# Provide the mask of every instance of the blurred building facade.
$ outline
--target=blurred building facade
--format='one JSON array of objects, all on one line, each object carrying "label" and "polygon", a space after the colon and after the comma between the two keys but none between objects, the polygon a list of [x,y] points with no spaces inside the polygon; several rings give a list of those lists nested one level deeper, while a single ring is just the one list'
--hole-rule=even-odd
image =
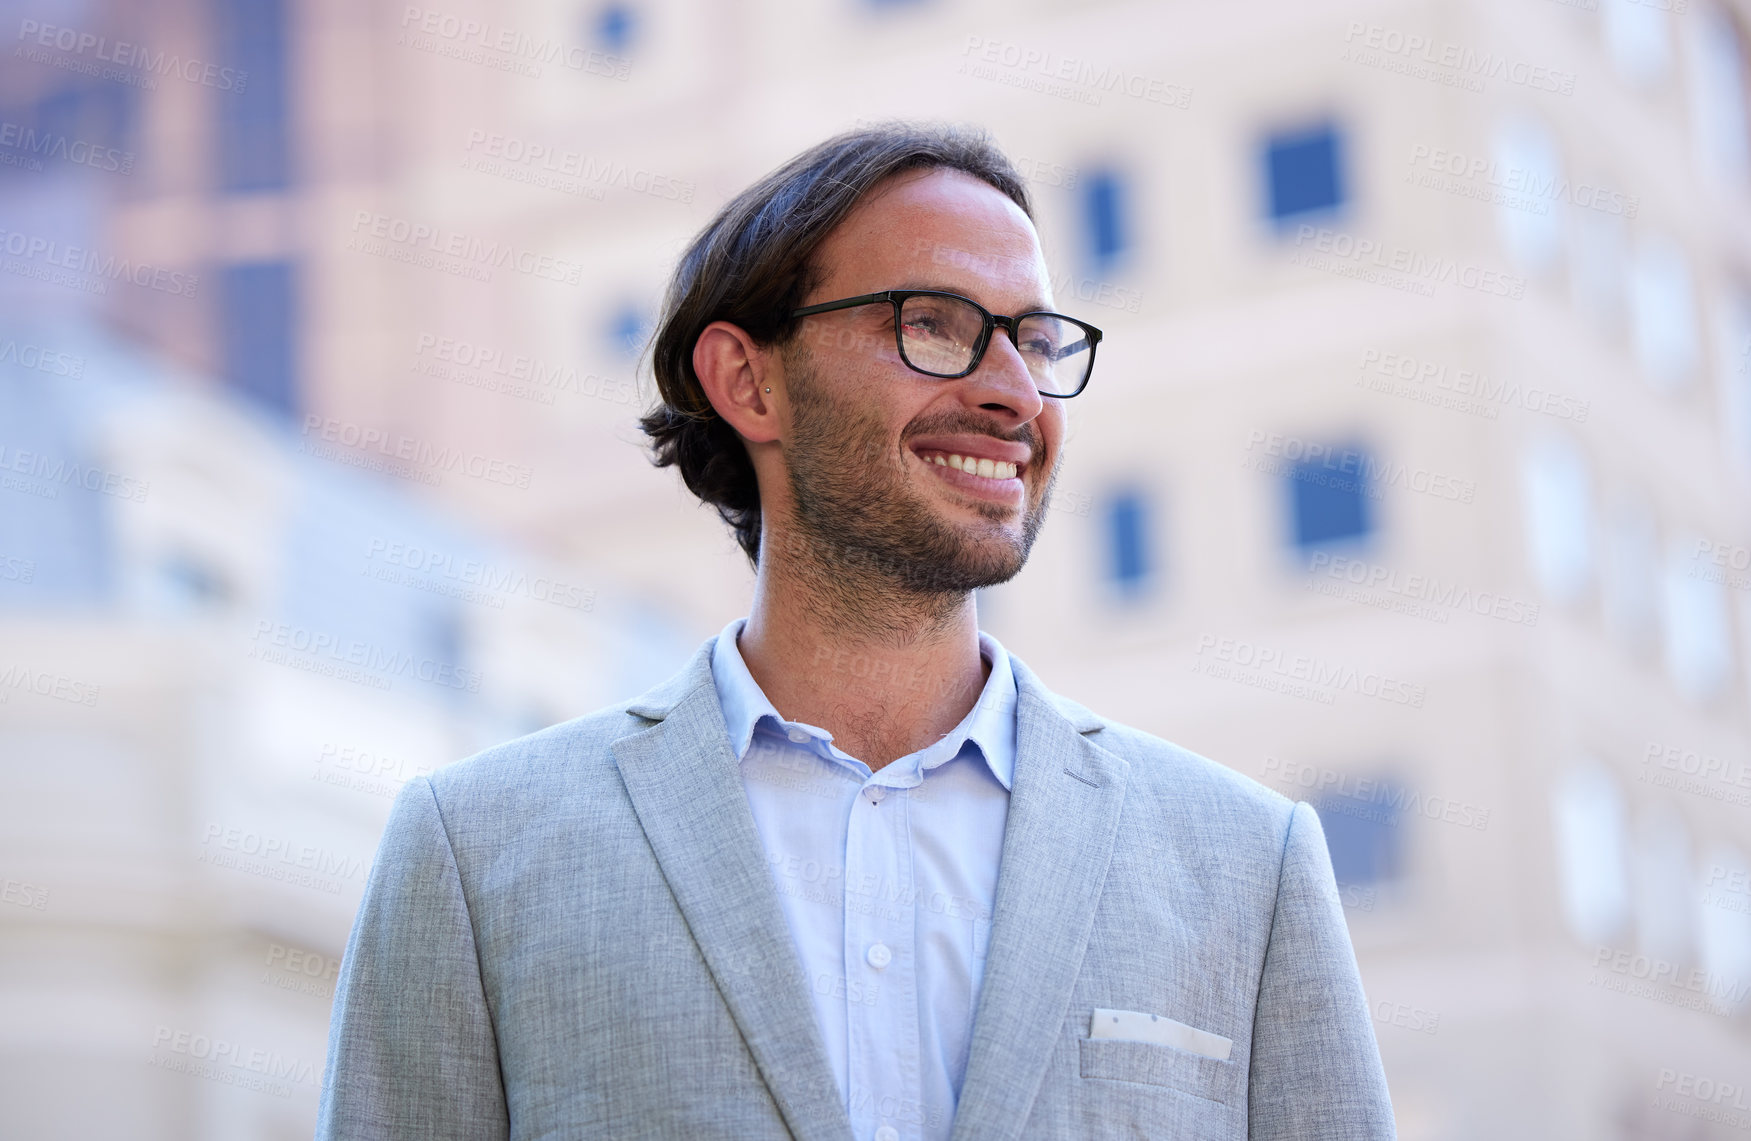
[{"label": "blurred building facade", "polygon": [[[0,709],[0,761],[19,790],[3,843],[7,1114],[26,1135],[298,1136],[309,1132],[333,973],[390,793],[407,777],[501,737],[630,695],[746,606],[749,571],[716,519],[641,456],[632,418],[651,398],[637,359],[673,258],[723,200],[802,147],[861,120],[938,117],[987,125],[1030,179],[1060,307],[1107,330],[1093,383],[1077,401],[1052,516],[1023,575],[980,598],[984,623],[1058,690],[1320,807],[1405,1138],[1737,1136],[1749,1106],[1751,1031],[1751,153],[1745,5],[1719,0],[1256,4],[889,2],[359,5],[173,1],[150,7],[25,4],[1,87],[2,297],[16,304],[0,468],[50,487],[44,456],[99,468],[53,496],[9,485],[0,526],[0,627],[25,681]],[[97,1075],[131,1107],[115,1118],[77,1093]]]}]

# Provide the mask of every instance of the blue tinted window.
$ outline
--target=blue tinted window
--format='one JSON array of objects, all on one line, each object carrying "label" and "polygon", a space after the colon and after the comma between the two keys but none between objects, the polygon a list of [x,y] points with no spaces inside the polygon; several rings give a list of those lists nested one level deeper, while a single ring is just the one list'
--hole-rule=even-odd
[{"label": "blue tinted window", "polygon": [[40,97],[35,105],[36,128],[39,132],[70,138],[89,137],[90,118],[89,107],[94,94],[86,89],[67,87],[57,89]]},{"label": "blue tinted window", "polygon": [[443,665],[458,666],[464,662],[464,649],[463,628],[460,616],[454,608],[429,611],[427,615],[427,640],[437,661]]},{"label": "blue tinted window", "polygon": [[652,328],[644,315],[637,307],[629,303],[616,310],[609,322],[609,337],[616,350],[628,356],[636,356],[642,352],[645,341]]},{"label": "blue tinted window", "polygon": [[1326,793],[1314,805],[1319,814],[1336,880],[1342,884],[1368,885],[1396,878],[1400,874],[1402,858],[1402,835],[1400,807],[1404,802],[1404,791],[1385,781],[1371,785],[1364,783]]},{"label": "blue tinted window", "polygon": [[606,52],[618,56],[626,55],[636,30],[636,16],[630,5],[619,3],[609,3],[601,6],[597,11],[594,22],[594,38]]},{"label": "blue tinted window", "polygon": [[297,386],[297,303],[293,265],[283,262],[232,264],[221,271],[219,292],[221,343],[225,379],[237,389],[289,417],[299,410]]},{"label": "blue tinted window", "polygon": [[1334,125],[1327,123],[1312,128],[1272,135],[1266,141],[1264,156],[1268,211],[1271,219],[1279,222],[1307,214],[1328,211],[1342,205],[1346,197],[1343,144],[1341,135]]},{"label": "blue tinted window", "polygon": [[136,145],[139,126],[139,94],[137,89],[130,85],[118,84],[105,84],[98,92],[100,103],[103,109],[104,135],[112,146],[129,151]]},{"label": "blue tinted window", "polygon": [[217,72],[207,82],[217,114],[218,169],[221,188],[231,191],[252,191],[284,188],[290,180],[288,63],[287,54],[288,21],[283,0],[216,0],[215,47]]},{"label": "blue tinted window", "polygon": [[95,83],[83,86],[73,81],[40,93],[30,102],[0,116],[7,121],[8,147],[15,150],[18,161],[0,165],[0,177],[17,170],[32,171],[37,167],[68,172],[86,164],[83,171],[131,172],[131,165],[124,171],[121,156],[103,153],[97,148],[113,148],[119,152],[131,146],[137,89],[125,84]]},{"label": "blue tinted window", "polygon": [[1124,183],[1119,175],[1111,170],[1097,170],[1084,182],[1083,201],[1090,260],[1097,270],[1107,268],[1123,254],[1129,244]]},{"label": "blue tinted window", "polygon": [[1147,502],[1140,492],[1130,491],[1118,494],[1110,500],[1107,510],[1107,577],[1123,591],[1136,591],[1146,583],[1152,572],[1150,522]]},{"label": "blue tinted window", "polygon": [[1292,540],[1297,547],[1310,548],[1329,543],[1364,539],[1374,528],[1371,506],[1373,460],[1357,445],[1330,447],[1322,456],[1292,462],[1286,480],[1291,512]]},{"label": "blue tinted window", "polygon": [[[15,608],[31,611],[97,606],[111,599],[116,584],[113,515],[139,505],[86,489],[79,477],[89,471],[110,472],[106,459],[88,450],[84,406],[69,399],[67,382],[21,366],[15,347],[0,360],[0,462],[7,468],[8,486],[0,490],[0,610]],[[137,481],[146,478],[136,468],[122,466],[116,473]],[[15,638],[0,655],[0,672],[7,668],[6,653],[19,647]]]},{"label": "blue tinted window", "polygon": [[150,567],[146,582],[149,603],[156,610],[177,614],[184,614],[225,604],[235,593],[220,572],[203,559],[185,552],[172,552]]}]

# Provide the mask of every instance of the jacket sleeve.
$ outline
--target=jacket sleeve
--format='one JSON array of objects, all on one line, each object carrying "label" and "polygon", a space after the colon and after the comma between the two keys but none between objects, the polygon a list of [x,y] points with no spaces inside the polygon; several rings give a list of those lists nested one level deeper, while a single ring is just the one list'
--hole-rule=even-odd
[{"label": "jacket sleeve", "polygon": [[1249,1136],[1254,1141],[1312,1141],[1395,1138],[1396,1133],[1389,1095],[1369,1012],[1319,818],[1310,805],[1298,802],[1292,811],[1280,869],[1274,917],[1264,961],[1253,1029],[1248,1098]]},{"label": "jacket sleeve", "polygon": [[508,1137],[509,1123],[494,1029],[484,990],[473,929],[456,864],[432,785],[425,777],[415,777],[396,797],[345,952],[334,1001],[316,1135],[319,1140],[402,1139],[473,1141]]}]

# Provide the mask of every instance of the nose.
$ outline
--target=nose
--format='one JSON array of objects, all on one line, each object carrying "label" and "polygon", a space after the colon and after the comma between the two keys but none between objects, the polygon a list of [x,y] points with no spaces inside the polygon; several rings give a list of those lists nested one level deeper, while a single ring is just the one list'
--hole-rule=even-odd
[{"label": "nose", "polygon": [[1044,408],[1044,400],[1030,372],[1010,338],[1008,328],[1000,326],[993,329],[981,363],[963,382],[970,386],[965,390],[968,402],[993,411],[1007,411],[1017,424],[1025,423],[1037,417]]}]

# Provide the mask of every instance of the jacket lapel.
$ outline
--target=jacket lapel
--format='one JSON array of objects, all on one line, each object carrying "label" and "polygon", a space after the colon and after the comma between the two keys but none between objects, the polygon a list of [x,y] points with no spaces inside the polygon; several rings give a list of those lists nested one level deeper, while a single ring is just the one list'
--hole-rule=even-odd
[{"label": "jacket lapel", "polygon": [[636,812],[666,880],[791,1132],[802,1141],[850,1140],[851,1129],[822,1045],[804,975],[772,882],[727,733],[709,666],[715,637],[702,645],[682,672],[632,702],[628,711],[658,723],[616,741],[611,748]]},{"label": "jacket lapel", "polygon": [[1020,1133],[1059,1037],[1111,856],[1128,778],[1129,762],[1081,736],[1103,723],[1084,708],[1056,699],[1012,653],[1018,693],[1016,762],[995,898],[989,950],[951,1141],[1013,1138]]}]

